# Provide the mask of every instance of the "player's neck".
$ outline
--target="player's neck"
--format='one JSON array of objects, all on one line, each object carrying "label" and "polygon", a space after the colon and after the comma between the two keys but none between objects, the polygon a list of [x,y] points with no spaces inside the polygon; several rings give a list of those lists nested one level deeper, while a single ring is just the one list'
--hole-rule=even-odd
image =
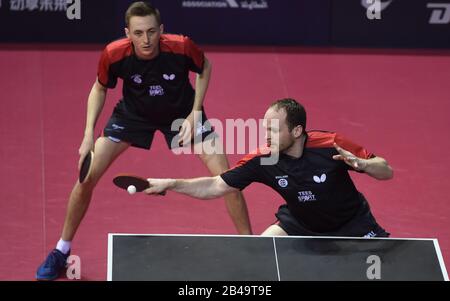
[{"label": "player's neck", "polygon": [[156,47],[154,51],[150,54],[146,56],[138,53],[134,47],[134,45],[133,44],[133,48],[135,56],[140,60],[150,60],[154,59],[159,55],[160,51],[159,47]]},{"label": "player's neck", "polygon": [[291,157],[295,158],[299,158],[302,156],[306,139],[306,135],[304,133],[300,138],[295,141],[290,147],[283,152],[285,154]]},{"label": "player's neck", "polygon": [[150,55],[146,56],[142,56],[137,54],[136,55],[139,60],[150,60],[154,59],[159,55],[159,51],[156,51]]}]

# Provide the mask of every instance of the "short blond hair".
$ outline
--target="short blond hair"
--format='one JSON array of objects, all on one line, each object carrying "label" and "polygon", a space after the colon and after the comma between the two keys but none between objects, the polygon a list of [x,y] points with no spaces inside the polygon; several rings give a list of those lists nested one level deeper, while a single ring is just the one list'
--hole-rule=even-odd
[{"label": "short blond hair", "polygon": [[127,27],[129,27],[129,22],[132,16],[139,16],[141,17],[153,15],[155,16],[159,26],[160,24],[161,26],[161,18],[159,10],[151,5],[150,3],[142,1],[138,1],[131,4],[127,10],[125,16],[125,22]]}]

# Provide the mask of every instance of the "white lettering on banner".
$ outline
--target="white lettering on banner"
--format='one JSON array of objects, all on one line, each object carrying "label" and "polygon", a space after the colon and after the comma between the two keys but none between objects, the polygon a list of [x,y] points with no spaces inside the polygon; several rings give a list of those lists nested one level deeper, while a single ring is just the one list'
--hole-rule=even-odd
[{"label": "white lettering on banner", "polygon": [[365,9],[366,7],[366,15],[369,20],[380,19],[381,19],[381,12],[387,8],[392,2],[394,0],[389,0],[384,2],[381,0],[361,0],[361,4]]},{"label": "white lettering on banner", "polygon": [[26,9],[29,9],[27,10],[32,11],[38,9],[39,5],[37,4],[39,4],[39,0],[27,0],[26,3]]},{"label": "white lettering on banner", "polygon": [[183,1],[182,3],[182,7],[187,8],[227,8],[228,6],[226,2],[220,1],[210,1],[206,2],[202,1]]},{"label": "white lettering on banner", "polygon": [[51,0],[40,0],[40,5],[39,10],[42,11],[53,11],[53,1]]},{"label": "white lettering on banner", "polygon": [[256,9],[269,9],[268,0],[247,0],[243,1],[231,0],[220,0],[222,1],[217,0],[213,1],[205,0],[199,0],[193,1],[189,0],[182,1],[182,8],[238,8],[251,10]]},{"label": "white lettering on banner", "polygon": [[[73,20],[75,19],[80,20],[81,18],[81,0],[66,0],[66,15],[69,20]],[[68,8],[67,5],[70,5]]]},{"label": "white lettering on banner", "polygon": [[381,18],[381,4],[380,0],[365,0],[368,5],[366,13],[366,15],[369,20],[373,20],[375,19],[380,20]]},{"label": "white lettering on banner", "polygon": [[67,11],[68,0],[54,0],[54,11]]},{"label": "white lettering on banner", "polygon": [[389,0],[385,1],[381,0],[361,0],[361,5],[365,8],[367,9],[370,6],[374,4],[374,2],[379,2],[380,4],[380,12],[384,10],[391,4],[393,0]]},{"label": "white lettering on banner", "polygon": [[245,2],[241,2],[241,7],[244,8],[251,10],[254,9],[267,9],[268,7],[268,5],[266,1],[243,1]]},{"label": "white lettering on banner", "polygon": [[23,11],[25,8],[25,0],[10,0],[10,10],[13,11]]},{"label": "white lettering on banner", "polygon": [[[69,19],[69,12],[74,14],[76,19],[80,19],[81,4],[81,0],[10,0],[10,11],[26,11],[24,10],[33,11],[38,10],[42,12],[67,12],[68,17]],[[73,1],[75,3],[69,8],[73,8],[73,12],[68,11],[68,4],[72,4]],[[1,6],[1,0],[0,1],[0,8]]]},{"label": "white lettering on banner", "polygon": [[430,17],[429,24],[449,24],[450,22],[450,3],[428,3],[426,8],[431,8],[433,9]]},{"label": "white lettering on banner", "polygon": [[239,6],[237,2],[235,1],[237,0],[226,0],[226,1],[230,7],[234,8],[238,8]]}]

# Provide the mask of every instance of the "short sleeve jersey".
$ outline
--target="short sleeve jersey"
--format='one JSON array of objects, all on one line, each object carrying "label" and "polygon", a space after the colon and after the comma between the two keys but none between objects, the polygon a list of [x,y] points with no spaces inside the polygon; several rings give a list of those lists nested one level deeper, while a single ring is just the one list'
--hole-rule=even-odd
[{"label": "short sleeve jersey", "polygon": [[115,41],[107,45],[101,56],[98,67],[98,80],[105,87],[112,88],[116,86],[118,78],[123,79],[123,99],[116,108],[118,112],[132,118],[144,119],[156,125],[170,125],[174,119],[185,117],[192,109],[195,93],[189,80],[189,72],[202,73],[204,66],[204,52],[187,37],[179,35],[163,34],[160,39],[160,54],[152,60],[140,60],[135,54],[131,40],[127,38]]},{"label": "short sleeve jersey", "polygon": [[316,232],[326,232],[335,230],[342,226],[354,216],[361,204],[361,200],[358,196],[358,192],[348,172],[352,168],[344,162],[332,159],[338,153],[332,144],[335,143],[359,157],[367,159],[375,156],[362,147],[352,142],[346,138],[336,133],[319,131],[308,131],[303,153],[300,158],[294,158],[284,154],[280,154],[278,162],[274,165],[261,165],[261,159],[270,156],[268,149],[262,148],[240,160],[237,165],[221,175],[222,178],[228,185],[242,190],[252,182],[259,182],[271,187],[284,198],[292,215],[306,228]]}]

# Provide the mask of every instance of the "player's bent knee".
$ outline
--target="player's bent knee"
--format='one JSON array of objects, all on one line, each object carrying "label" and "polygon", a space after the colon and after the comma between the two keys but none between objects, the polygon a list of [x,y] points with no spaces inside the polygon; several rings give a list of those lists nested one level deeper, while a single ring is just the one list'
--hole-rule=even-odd
[{"label": "player's bent knee", "polygon": [[283,230],[280,226],[276,225],[272,225],[266,229],[261,235],[262,236],[286,236],[288,235],[286,231]]},{"label": "player's bent knee", "polygon": [[229,164],[227,159],[225,155],[224,154],[220,154],[210,155],[202,154],[204,155],[199,155],[204,164],[207,166],[213,176],[219,175],[229,169]]},{"label": "player's bent knee", "polygon": [[76,189],[80,191],[81,192],[85,192],[90,191],[94,189],[98,180],[94,180],[90,177],[87,179],[82,183],[80,183],[77,179],[76,188]]}]

